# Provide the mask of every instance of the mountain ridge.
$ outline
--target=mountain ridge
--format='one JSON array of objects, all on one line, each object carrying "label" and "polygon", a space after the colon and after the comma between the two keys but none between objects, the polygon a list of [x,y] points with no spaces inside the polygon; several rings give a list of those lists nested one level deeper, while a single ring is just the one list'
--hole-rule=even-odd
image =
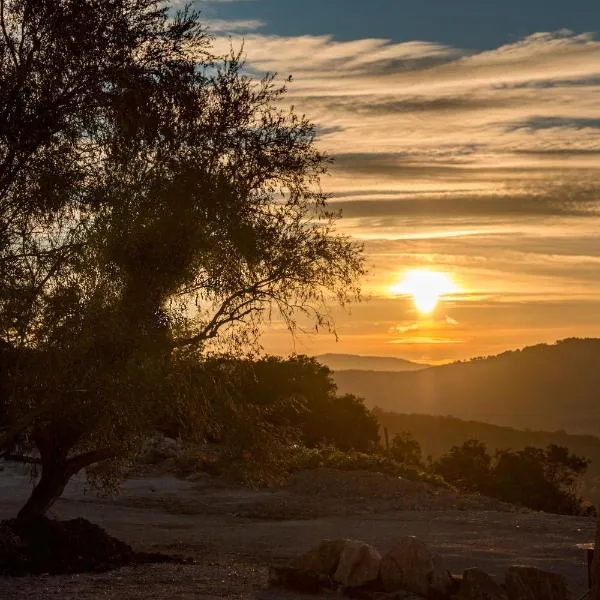
[{"label": "mountain ridge", "polygon": [[432,367],[428,364],[420,363],[397,357],[334,353],[328,353],[315,356],[316,360],[328,367],[333,371],[346,370],[359,370],[383,372],[395,372],[414,371]]},{"label": "mountain ridge", "polygon": [[340,393],[350,393],[363,397],[369,407],[377,407],[394,412],[453,416],[459,418],[524,429],[566,430],[572,433],[599,434],[600,430],[600,338],[568,338],[552,344],[541,344],[504,352],[496,356],[482,357],[413,371],[395,372],[357,370],[333,371]]}]

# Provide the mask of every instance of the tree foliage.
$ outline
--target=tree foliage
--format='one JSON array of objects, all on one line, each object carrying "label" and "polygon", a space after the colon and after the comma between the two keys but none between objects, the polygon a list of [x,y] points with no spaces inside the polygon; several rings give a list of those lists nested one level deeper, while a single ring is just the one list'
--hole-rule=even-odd
[{"label": "tree foliage", "polygon": [[416,467],[422,465],[422,453],[421,446],[417,440],[407,432],[402,432],[394,435],[390,444],[390,453],[393,458],[399,462],[407,465],[411,465]]},{"label": "tree foliage", "polygon": [[439,458],[434,464],[434,470],[448,481],[463,490],[471,493],[476,492],[488,493],[491,473],[492,458],[488,453],[485,445],[477,440],[469,440],[460,446],[453,446],[448,453]]},{"label": "tree foliage", "polygon": [[579,514],[583,509],[582,499],[577,494],[578,479],[587,469],[590,461],[571,452],[567,448],[553,444],[544,449],[529,447],[517,451],[509,450],[499,450],[492,458],[484,444],[476,440],[469,440],[462,445],[452,447],[449,452],[433,463],[434,471],[459,488],[470,493],[477,492],[537,510],[562,514]]},{"label": "tree foliage", "polygon": [[379,441],[379,430],[376,420],[360,398],[347,394],[338,396],[331,370],[313,358],[301,355],[284,359],[272,356],[246,365],[245,378],[240,387],[240,393],[246,401],[269,411],[269,420],[275,426],[295,432],[297,441],[309,448],[326,445],[330,445],[342,451],[356,450],[365,452],[376,448]]},{"label": "tree foliage", "polygon": [[[327,306],[332,297],[342,305],[356,297],[363,264],[359,246],[334,232],[335,216],[329,212],[319,181],[328,160],[315,146],[315,129],[308,120],[282,107],[285,91],[270,75],[258,81],[245,73],[238,56],[214,57],[197,13],[185,9],[172,18],[158,0],[81,0],[6,0],[1,3],[0,70],[0,337],[4,342],[6,391],[0,401],[0,414],[5,424],[0,451],[42,465],[42,475],[24,514],[44,513],[75,471],[101,463],[97,474],[114,474],[170,402],[188,409],[199,392],[189,388],[190,365],[211,351],[250,352],[256,347],[260,327],[275,314],[294,332],[301,316],[317,327],[333,328]],[[34,446],[40,458],[27,452]]]}]

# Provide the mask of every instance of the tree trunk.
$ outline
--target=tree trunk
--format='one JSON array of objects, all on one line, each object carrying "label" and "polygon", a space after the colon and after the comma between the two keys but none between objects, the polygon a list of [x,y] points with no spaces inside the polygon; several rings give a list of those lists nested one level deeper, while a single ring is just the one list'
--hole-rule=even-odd
[{"label": "tree trunk", "polygon": [[29,519],[45,516],[47,512],[62,494],[69,480],[73,473],[66,463],[58,464],[43,465],[40,479],[34,488],[28,500],[18,514],[18,519]]},{"label": "tree trunk", "polygon": [[114,458],[119,454],[114,448],[105,448],[92,451],[67,459],[64,451],[60,453],[47,453],[49,447],[38,444],[42,458],[42,473],[40,479],[34,488],[28,500],[18,514],[18,519],[28,519],[45,516],[47,512],[62,494],[71,477],[83,469],[93,464]]}]

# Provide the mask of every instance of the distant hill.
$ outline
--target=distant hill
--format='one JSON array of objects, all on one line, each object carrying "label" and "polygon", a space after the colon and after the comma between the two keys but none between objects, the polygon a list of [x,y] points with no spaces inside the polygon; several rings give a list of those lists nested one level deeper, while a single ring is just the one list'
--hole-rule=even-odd
[{"label": "distant hill", "polygon": [[543,344],[501,354],[412,372],[376,372],[364,370],[337,371],[334,375],[340,393],[352,393],[365,398],[367,405],[395,412],[453,416],[463,419],[479,421],[522,429],[563,430],[574,433],[600,434],[600,339],[566,339],[551,345]]},{"label": "distant hill", "polygon": [[343,370],[359,370],[376,371],[399,372],[420,370],[429,367],[430,365],[418,363],[399,358],[390,357],[366,356],[347,354],[337,354],[332,353],[320,355],[315,357],[319,362],[325,365],[334,371]]}]

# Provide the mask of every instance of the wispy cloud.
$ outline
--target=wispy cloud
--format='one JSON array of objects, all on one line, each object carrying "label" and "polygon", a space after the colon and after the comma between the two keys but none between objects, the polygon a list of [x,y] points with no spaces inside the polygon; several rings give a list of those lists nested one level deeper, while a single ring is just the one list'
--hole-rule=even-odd
[{"label": "wispy cloud", "polygon": [[[372,274],[366,285],[374,299],[340,328],[341,337],[359,348],[383,349],[391,343],[402,346],[402,353],[413,358],[434,360],[489,353],[517,344],[547,341],[570,335],[600,335],[600,41],[594,34],[541,33],[480,53],[423,41],[401,43],[379,39],[338,41],[329,36],[277,37],[256,33],[245,36],[245,50],[251,69],[294,76],[288,100],[318,124],[320,145],[337,160],[324,185],[333,197],[333,206],[343,211],[342,229],[366,243]],[[466,291],[464,299],[445,302],[439,331],[415,328],[410,304],[388,298],[385,291],[404,269],[430,266],[451,271]],[[224,38],[217,42],[227,48],[230,42]]]},{"label": "wispy cloud", "polygon": [[247,20],[234,20],[212,19],[205,19],[204,22],[209,31],[216,33],[241,33],[253,31],[263,28],[266,24],[262,21],[253,19]]}]

